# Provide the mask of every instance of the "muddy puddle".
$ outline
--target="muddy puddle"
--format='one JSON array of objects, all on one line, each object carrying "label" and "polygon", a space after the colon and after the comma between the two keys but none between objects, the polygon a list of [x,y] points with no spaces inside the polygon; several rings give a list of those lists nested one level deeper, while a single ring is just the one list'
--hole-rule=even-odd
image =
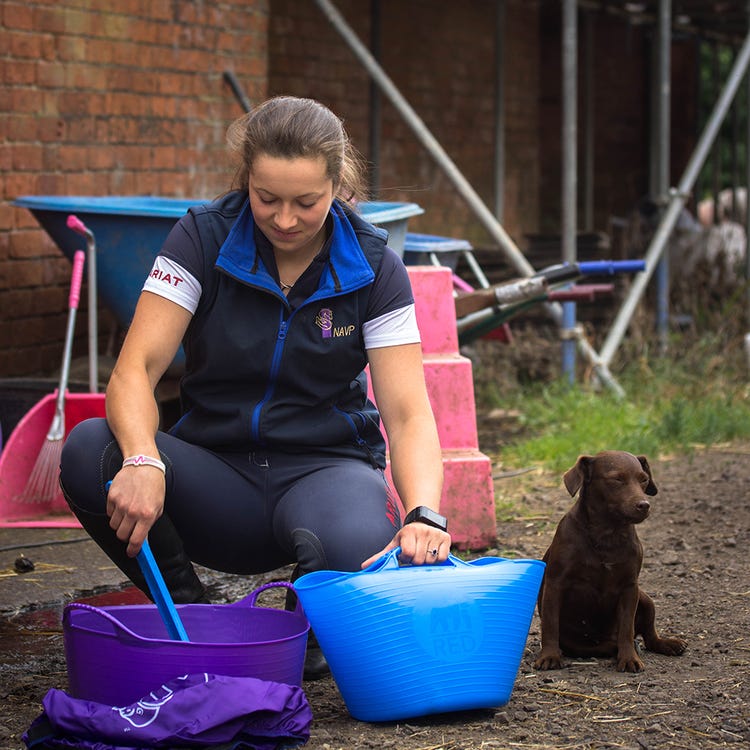
[{"label": "muddy puddle", "polygon": [[[59,605],[26,611],[10,616],[0,617],[0,653],[2,657],[3,669],[7,671],[33,673],[37,671],[39,663],[47,661],[57,655],[64,657],[63,631],[62,618],[64,605],[61,601]],[[147,601],[143,594],[133,586],[119,591],[108,592],[75,600],[94,606],[113,606],[131,604],[141,604]]]}]

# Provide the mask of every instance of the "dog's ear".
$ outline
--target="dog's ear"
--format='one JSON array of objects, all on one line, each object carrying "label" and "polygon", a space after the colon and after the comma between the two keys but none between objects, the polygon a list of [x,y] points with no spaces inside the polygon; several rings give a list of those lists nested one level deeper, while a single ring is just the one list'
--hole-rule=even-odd
[{"label": "dog's ear", "polygon": [[652,475],[651,469],[646,456],[641,455],[637,457],[643,469],[649,477],[649,481],[647,486],[645,490],[645,493],[650,496],[653,496],[657,494],[658,490],[653,480]]},{"label": "dog's ear", "polygon": [[594,457],[582,455],[578,459],[575,465],[563,474],[563,481],[566,488],[570,495],[574,496],[582,486],[589,473],[589,466]]}]

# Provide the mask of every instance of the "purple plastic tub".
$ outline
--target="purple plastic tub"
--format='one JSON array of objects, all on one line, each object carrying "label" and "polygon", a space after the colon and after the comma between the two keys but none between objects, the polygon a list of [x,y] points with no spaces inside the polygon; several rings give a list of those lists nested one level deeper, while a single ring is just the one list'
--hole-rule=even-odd
[{"label": "purple plastic tub", "polygon": [[261,586],[244,599],[229,605],[190,604],[176,606],[191,641],[170,640],[156,605],[125,605],[99,608],[76,602],[67,605],[63,613],[63,630],[70,694],[74,697],[117,706],[129,705],[171,679],[187,674],[204,672],[229,676],[250,677],[301,686],[309,623],[299,603],[294,612],[257,606],[256,601],[261,592],[273,587],[293,588],[289,583],[275,582]]}]

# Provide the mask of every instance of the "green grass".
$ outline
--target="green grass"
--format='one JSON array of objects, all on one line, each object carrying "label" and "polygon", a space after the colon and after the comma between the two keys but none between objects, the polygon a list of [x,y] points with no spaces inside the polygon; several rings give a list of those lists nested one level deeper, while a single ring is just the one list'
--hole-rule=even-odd
[{"label": "green grass", "polygon": [[578,383],[558,382],[525,385],[501,394],[490,390],[477,398],[487,406],[518,410],[523,428],[520,437],[502,448],[502,462],[505,467],[541,466],[552,471],[562,471],[572,465],[579,455],[612,448],[655,457],[694,450],[696,445],[709,445],[750,439],[750,406],[747,364],[739,343],[739,353],[735,342],[730,354],[725,341],[710,336],[688,345],[681,341],[678,353],[666,358],[656,358],[646,366],[641,358],[624,367],[616,377],[626,394],[622,399],[611,390]]}]

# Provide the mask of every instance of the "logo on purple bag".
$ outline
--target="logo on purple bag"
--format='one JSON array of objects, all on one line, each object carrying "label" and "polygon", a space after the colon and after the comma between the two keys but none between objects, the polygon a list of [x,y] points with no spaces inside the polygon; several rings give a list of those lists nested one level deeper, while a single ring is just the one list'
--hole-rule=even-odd
[{"label": "logo on purple bag", "polygon": [[322,308],[316,316],[316,323],[321,329],[323,339],[331,338],[333,329],[333,314],[331,308]]},{"label": "logo on purple bag", "polygon": [[[174,695],[174,691],[165,685],[162,685],[160,690],[164,692],[154,691],[147,696],[127,707],[113,707],[113,710],[118,712],[123,719],[136,728],[143,728],[148,726],[154,722],[158,718],[161,708],[172,699]],[[124,730],[129,732],[129,727]]]}]

